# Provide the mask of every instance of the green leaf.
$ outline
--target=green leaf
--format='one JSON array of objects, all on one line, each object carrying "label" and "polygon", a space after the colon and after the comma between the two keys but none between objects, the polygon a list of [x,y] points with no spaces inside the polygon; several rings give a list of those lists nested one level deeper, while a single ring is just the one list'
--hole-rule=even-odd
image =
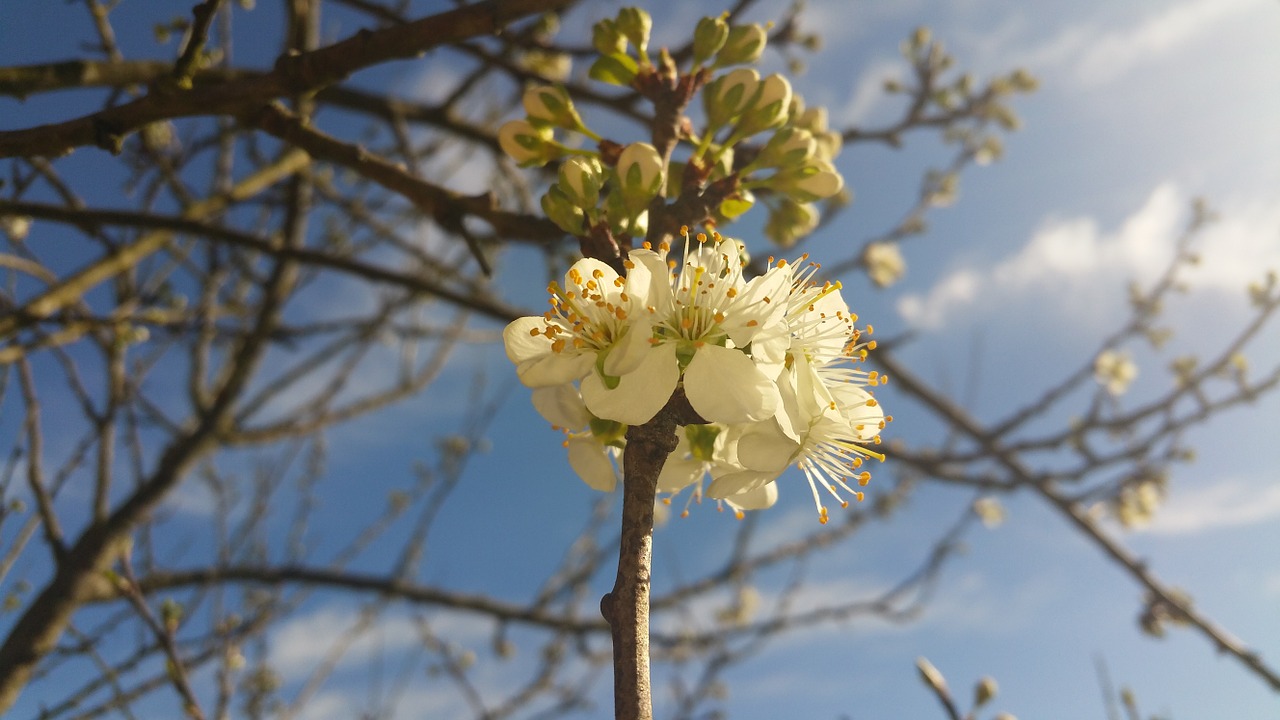
[{"label": "green leaf", "polygon": [[629,86],[638,73],[638,65],[632,58],[624,54],[609,54],[601,57],[594,62],[589,70],[589,76],[598,81],[621,86]]}]

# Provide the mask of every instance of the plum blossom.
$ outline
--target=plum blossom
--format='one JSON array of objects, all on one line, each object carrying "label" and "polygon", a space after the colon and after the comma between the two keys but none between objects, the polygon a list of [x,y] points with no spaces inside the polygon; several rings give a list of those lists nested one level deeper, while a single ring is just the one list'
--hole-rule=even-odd
[{"label": "plum blossom", "polygon": [[871,474],[862,467],[867,459],[883,460],[879,434],[890,420],[872,392],[888,379],[860,366],[875,346],[870,325],[860,330],[838,283],[817,281],[819,266],[802,256],[794,262],[779,260],[754,279],[744,279],[745,254],[740,243],[714,233],[691,236],[685,227],[683,252],[677,260],[667,244],[630,251],[624,278],[604,263],[589,258],[573,264],[562,283],[549,286],[551,309],[539,317],[519,318],[504,330],[505,349],[523,383],[534,388],[534,405],[549,422],[565,431],[571,466],[591,488],[607,491],[616,485],[627,426],[649,422],[679,389],[705,423],[679,428],[678,444],[658,476],[658,491],[670,498],[689,490],[688,504],[709,496],[741,517],[744,511],[770,507],[779,496],[775,480],[793,464],[805,474],[821,523],[829,520],[824,493],[843,506],[860,499]]}]

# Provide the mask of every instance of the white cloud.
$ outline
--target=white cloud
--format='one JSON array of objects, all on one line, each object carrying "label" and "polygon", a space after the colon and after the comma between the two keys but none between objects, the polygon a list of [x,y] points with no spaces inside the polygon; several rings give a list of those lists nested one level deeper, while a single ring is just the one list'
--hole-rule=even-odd
[{"label": "white cloud", "polygon": [[859,75],[847,94],[848,100],[842,105],[831,113],[831,125],[841,127],[865,123],[879,105],[883,103],[888,96],[883,87],[885,81],[892,78],[905,81],[907,73],[905,63],[898,59],[878,58],[871,61]]},{"label": "white cloud", "polygon": [[[1143,205],[1111,232],[1103,232],[1096,221],[1088,217],[1048,220],[1015,255],[990,267],[962,267],[941,278],[926,294],[907,294],[899,300],[898,309],[903,318],[917,327],[938,328],[964,310],[1001,301],[1004,307],[1026,307],[1009,300],[1033,298],[1079,318],[1097,317],[1116,302],[1115,292],[1133,280],[1148,284],[1165,269],[1188,216],[1189,199],[1171,183],[1164,183],[1154,190]],[[1193,289],[1215,291],[1243,299],[1247,284],[1261,279],[1268,268],[1280,270],[1280,204],[1269,200],[1228,201],[1221,206],[1221,219],[1205,228],[1195,244],[1201,261],[1181,276]],[[1060,302],[1061,297],[1071,297],[1071,303]]]},{"label": "white cloud", "polygon": [[[399,652],[422,645],[422,638],[418,624],[414,619],[399,615],[382,614],[365,627],[360,627],[361,611],[351,607],[327,606],[308,614],[292,617],[273,633],[271,644],[271,664],[284,678],[297,679],[314,670],[335,648],[345,646],[340,665],[347,667],[362,667],[379,654]],[[435,636],[464,648],[474,648],[483,645],[492,629],[491,623],[479,617],[456,614],[434,614],[430,621],[430,629]]]},{"label": "white cloud", "polygon": [[1148,15],[1132,25],[1116,30],[1103,30],[1098,24],[1079,24],[1068,27],[1031,54],[1026,62],[1034,68],[1055,67],[1066,69],[1073,80],[1082,86],[1095,87],[1113,82],[1144,65],[1155,64],[1175,54],[1200,38],[1213,36],[1221,23],[1234,15],[1262,5],[1262,0],[1190,0]]},{"label": "white cloud", "polygon": [[1250,525],[1280,517],[1280,485],[1270,484],[1262,486],[1233,479],[1197,490],[1192,494],[1175,495],[1157,512],[1151,525],[1143,530],[1162,535],[1181,535],[1198,533],[1214,529]]},{"label": "white cloud", "polygon": [[1076,67],[1077,76],[1084,84],[1102,84],[1117,78],[1141,65],[1155,62],[1202,36],[1213,33],[1217,22],[1254,4],[1254,0],[1194,0],[1173,7],[1161,13],[1150,16],[1135,26],[1103,35],[1086,48]]},{"label": "white cloud", "polygon": [[[933,328],[941,326],[954,312],[995,295],[1006,296],[1057,290],[1055,297],[1069,291],[1077,300],[1086,301],[1092,296],[1091,292],[1101,281],[1112,284],[1126,277],[1146,278],[1159,270],[1171,251],[1173,237],[1184,209],[1184,203],[1173,185],[1165,184],[1155,190],[1141,209],[1128,218],[1114,233],[1101,233],[1093,219],[1081,218],[1048,221],[1016,255],[990,268],[960,268],[942,279],[925,296],[906,295],[899,302],[899,313],[914,325]],[[1078,312],[1085,308],[1074,302],[1071,311]]]}]

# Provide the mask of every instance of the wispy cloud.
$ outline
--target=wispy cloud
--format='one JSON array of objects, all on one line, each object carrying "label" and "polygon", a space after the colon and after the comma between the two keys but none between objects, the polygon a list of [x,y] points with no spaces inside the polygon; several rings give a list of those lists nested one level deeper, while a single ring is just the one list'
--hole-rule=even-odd
[{"label": "wispy cloud", "polygon": [[[342,648],[340,666],[356,668],[367,666],[370,660],[379,654],[393,654],[421,646],[422,638],[417,621],[402,615],[383,614],[364,627],[360,626],[360,611],[351,607],[333,605],[321,608],[308,614],[296,616],[284,623],[273,633],[271,641],[271,664],[285,679],[298,679],[310,672],[336,648]],[[478,618],[456,614],[437,614],[432,618],[430,627],[434,635],[464,648],[479,647],[486,641],[492,628],[491,623]]]},{"label": "wispy cloud", "polygon": [[1171,251],[1172,242],[1184,205],[1175,188],[1167,184],[1156,189],[1142,207],[1113,232],[1103,233],[1092,218],[1049,220],[1016,255],[990,267],[962,267],[943,277],[926,295],[909,294],[899,301],[898,311],[909,322],[920,327],[935,328],[941,326],[956,312],[986,299],[1053,290],[1074,291],[1074,296],[1085,301],[1091,296],[1083,291],[1103,280],[1111,283],[1123,276],[1145,278],[1158,270]]},{"label": "wispy cloud", "polygon": [[1156,514],[1152,524],[1144,530],[1149,533],[1163,535],[1189,535],[1216,529],[1246,526],[1280,517],[1280,485],[1248,483],[1238,479],[1232,479],[1197,490],[1194,494],[1175,495]]},{"label": "wispy cloud", "polygon": [[908,73],[906,64],[900,59],[881,58],[873,59],[856,78],[846,94],[848,100],[831,112],[831,123],[839,127],[864,124],[880,106],[885,103],[886,98],[900,96],[888,96],[884,90],[884,82],[889,79],[905,80]]},{"label": "wispy cloud", "polygon": [[1029,55],[1027,63],[1034,68],[1059,67],[1067,70],[1070,78],[1082,86],[1095,87],[1117,81],[1140,67],[1161,62],[1200,38],[1214,35],[1222,22],[1237,14],[1262,5],[1262,0],[1190,0],[1152,13],[1125,27],[1107,30],[1096,24],[1076,24],[1064,29]]},{"label": "wispy cloud", "polygon": [[[1112,230],[1105,232],[1093,218],[1085,217],[1046,220],[1017,254],[991,266],[963,266],[942,277],[927,293],[905,295],[897,304],[900,315],[917,327],[938,328],[960,313],[993,306],[1026,307],[1009,301],[1016,298],[1042,302],[1081,317],[1096,317],[1115,300],[1115,292],[1129,281],[1149,282],[1166,267],[1188,215],[1189,198],[1171,183],[1164,183],[1151,192],[1145,204]],[[1280,206],[1272,198],[1226,201],[1219,212],[1221,219],[1204,229],[1198,241],[1200,262],[1183,276],[1194,289],[1216,291],[1243,298],[1246,285],[1262,278],[1267,269],[1280,269]],[[1072,297],[1069,307],[1056,298]]]}]

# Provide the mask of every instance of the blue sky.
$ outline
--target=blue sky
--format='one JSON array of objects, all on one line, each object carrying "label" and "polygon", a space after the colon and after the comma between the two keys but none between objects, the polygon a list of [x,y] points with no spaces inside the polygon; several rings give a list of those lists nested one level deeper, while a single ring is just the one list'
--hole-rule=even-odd
[{"label": "blue sky", "polygon": [[[1162,268],[1193,196],[1205,196],[1224,219],[1204,232],[1202,264],[1188,275],[1192,291],[1172,302],[1166,317],[1177,334],[1164,352],[1133,346],[1140,374],[1124,403],[1158,396],[1172,380],[1164,368],[1175,355],[1214,348],[1249,316],[1244,286],[1280,261],[1280,4],[1269,0],[1040,0],[965,0],[953,3],[810,0],[801,26],[821,32],[825,45],[794,84],[810,104],[828,105],[833,125],[876,124],[894,117],[901,101],[879,91],[885,78],[907,74],[897,44],[923,23],[979,78],[1025,66],[1041,80],[1041,90],[1014,102],[1025,128],[1007,139],[1004,161],[965,172],[957,204],[932,213],[929,234],[906,243],[907,276],[885,291],[854,275],[845,279],[851,305],[885,337],[914,329],[918,338],[899,355],[920,377],[952,391],[978,419],[997,419],[1091,359],[1100,341],[1125,319],[1125,286]],[[729,674],[725,707],[732,718],[942,718],[916,676],[915,657],[929,656],[962,699],[982,674],[997,677],[1002,691],[990,708],[1029,718],[1104,718],[1094,661],[1103,657],[1115,683],[1132,686],[1146,712],[1167,711],[1177,718],[1274,718],[1280,700],[1197,635],[1174,628],[1164,640],[1145,639],[1135,626],[1142,592],[1033,497],[1013,497],[1005,524],[966,534],[967,552],[944,571],[936,595],[916,622],[902,626],[858,620],[787,635]],[[595,495],[571,475],[555,433],[535,414],[498,345],[486,345],[457,357],[445,379],[420,398],[332,433],[321,518],[339,527],[345,513],[384,502],[386,491],[407,481],[411,461],[428,457],[434,437],[456,431],[458,408],[476,408],[466,387],[478,368],[502,402],[486,434],[493,449],[473,459],[427,552],[422,581],[514,598],[526,598],[580,529]],[[1197,462],[1175,468],[1168,500],[1151,527],[1122,537],[1167,583],[1189,589],[1200,608],[1275,663],[1280,655],[1280,455],[1280,402],[1273,398],[1229,412],[1194,434]],[[807,603],[869,595],[896,582],[974,497],[968,492],[926,485],[901,514],[810,562]],[[946,151],[926,132],[901,149],[847,147],[838,164],[857,199],[808,249],[821,261],[890,227],[910,205],[922,170],[946,162]],[[705,508],[658,530],[655,575],[658,590],[723,558],[734,524]],[[301,683],[325,647],[326,631],[356,621],[351,598],[321,596],[274,632],[272,656],[290,683]],[[306,718],[350,717],[370,697],[362,673],[380,652],[393,654],[413,631],[403,613],[391,610],[347,658],[348,669],[318,695]],[[520,658],[501,664],[486,649],[488,625],[443,613],[435,618],[437,634],[480,655],[475,684],[496,689],[526,666]],[[783,477],[781,502],[761,517],[761,542],[784,542],[814,531],[813,513],[799,475]],[[397,65],[355,78],[428,94],[448,62]],[[915,447],[937,440],[937,428],[889,387],[883,397],[897,419],[889,431]],[[405,717],[450,717],[460,701],[427,680],[406,690]],[[53,59],[25,38],[38,37],[0,14],[3,64]],[[699,15],[720,12],[718,3],[686,3],[655,18],[658,41],[682,38]],[[53,97],[0,105],[5,129],[42,121],[71,102]],[[522,254],[504,259],[503,282],[526,307],[539,307],[542,275],[516,277]],[[198,488],[184,488],[172,504],[196,526],[210,504]],[[1280,358],[1280,334],[1272,332],[1250,354],[1263,372]],[[245,63],[269,63],[270,52],[239,44]],[[588,3],[585,22],[614,13],[615,3]],[[762,577],[759,589],[768,601],[785,577]],[[1062,423],[1088,403],[1083,397],[1051,419]],[[35,685],[23,699],[31,709],[49,689]],[[371,568],[387,567],[394,557],[365,556]],[[336,21],[326,27],[336,38],[355,28]],[[86,149],[69,160],[103,167]],[[710,601],[690,611],[704,619],[716,610]],[[334,308],[370,298],[328,297]],[[753,17],[765,21],[778,7],[765,4]],[[479,173],[451,181],[468,190]],[[749,247],[767,253],[760,237],[747,236]],[[144,48],[149,26],[129,40]]]}]

